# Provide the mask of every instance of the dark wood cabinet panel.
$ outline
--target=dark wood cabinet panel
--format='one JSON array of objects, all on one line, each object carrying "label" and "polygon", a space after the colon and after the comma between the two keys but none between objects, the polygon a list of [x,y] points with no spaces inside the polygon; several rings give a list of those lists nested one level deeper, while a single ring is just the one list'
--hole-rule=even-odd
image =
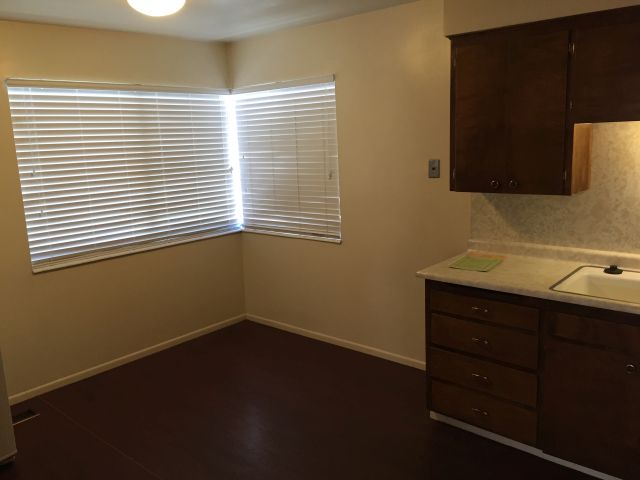
[{"label": "dark wood cabinet panel", "polygon": [[[578,27],[574,32],[575,53],[572,77],[573,103],[573,119],[574,123],[595,122],[608,122],[640,120],[640,63],[638,59],[638,51],[640,47],[640,21],[622,24],[619,20],[607,25]],[[637,11],[633,16],[638,17]]]},{"label": "dark wood cabinet panel", "polygon": [[604,122],[640,121],[640,63],[636,57],[640,43],[640,7],[625,8],[462,35],[452,36],[451,145],[451,190],[495,193],[572,194],[588,189],[590,185],[590,143],[591,123]]},{"label": "dark wood cabinet panel", "polygon": [[554,337],[595,347],[612,350],[621,353],[640,359],[640,325],[619,324],[608,321],[577,315],[555,313],[547,318],[547,334]]},{"label": "dark wood cabinet panel", "polygon": [[589,152],[581,148],[573,155],[573,130],[567,118],[569,103],[567,92],[569,71],[570,43],[570,30],[557,28],[550,30],[510,29],[456,37],[452,44],[452,168],[451,189],[457,191],[544,194],[568,194],[588,188],[588,176],[582,175],[572,180],[573,165],[588,161],[583,154]]},{"label": "dark wood cabinet panel", "polygon": [[451,190],[506,193],[571,194],[588,189],[590,185],[590,141],[591,123],[604,122],[640,121],[640,64],[637,60],[637,51],[640,44],[640,7],[624,8],[453,36],[452,41]]},{"label": "dark wood cabinet panel", "polygon": [[[427,281],[426,300],[428,409],[541,449],[547,454],[625,479],[640,478],[640,316],[631,314],[457,285]],[[516,323],[509,326],[510,315],[504,315],[501,324],[474,317],[478,312],[469,308],[484,301],[486,306],[496,304],[512,311],[536,311],[539,329],[527,331]]]},{"label": "dark wood cabinet panel", "polygon": [[501,190],[504,186],[507,157],[507,145],[505,141],[508,58],[508,38],[502,35],[482,37],[482,41],[459,45],[454,42],[452,50],[453,73],[452,80],[452,156],[455,160],[452,183],[457,191],[493,192]]},{"label": "dark wood cabinet panel", "polygon": [[545,452],[622,478],[640,478],[640,382],[639,359],[622,353],[571,343],[549,335],[545,340],[543,382],[544,399],[542,404],[541,447]]},{"label": "dark wood cabinet panel", "polygon": [[434,380],[431,384],[432,406],[433,410],[442,414],[457,418],[482,428],[529,445],[535,445],[537,438],[537,414],[533,411],[492,398],[488,396]]},{"label": "dark wood cabinet panel", "polygon": [[443,315],[431,313],[431,339],[432,344],[515,365],[531,369],[536,369],[538,360],[538,341],[535,335],[524,333],[518,331],[451,317]]},{"label": "dark wood cabinet panel", "polygon": [[537,375],[497,364],[492,362],[475,359],[468,356],[433,348],[430,357],[430,372],[432,377],[486,393],[531,407],[535,408],[537,403]]},{"label": "dark wood cabinet panel", "polygon": [[428,409],[530,445],[537,445],[538,368],[540,311],[521,296],[488,291],[475,288],[427,281],[426,286],[427,368],[427,403]]},{"label": "dark wood cabinet panel", "polygon": [[566,158],[565,143],[567,131],[567,87],[569,44],[569,31],[559,31],[539,34],[515,35],[510,42],[507,107],[507,137],[508,153],[506,185],[507,190],[516,193],[553,194],[560,195],[564,193],[565,182]]},{"label": "dark wood cabinet panel", "polygon": [[488,322],[536,332],[538,329],[539,311],[534,308],[503,302],[481,297],[452,293],[439,290],[435,290],[431,293],[430,302],[430,307],[433,311],[462,316]]}]

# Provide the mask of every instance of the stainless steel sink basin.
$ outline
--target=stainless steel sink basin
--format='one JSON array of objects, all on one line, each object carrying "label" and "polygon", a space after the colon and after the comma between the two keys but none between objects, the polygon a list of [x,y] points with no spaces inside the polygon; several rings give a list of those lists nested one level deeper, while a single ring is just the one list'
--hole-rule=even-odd
[{"label": "stainless steel sink basin", "polygon": [[555,291],[633,303],[640,304],[640,271],[623,270],[620,274],[611,274],[605,273],[605,267],[587,266],[582,266],[550,288]]}]

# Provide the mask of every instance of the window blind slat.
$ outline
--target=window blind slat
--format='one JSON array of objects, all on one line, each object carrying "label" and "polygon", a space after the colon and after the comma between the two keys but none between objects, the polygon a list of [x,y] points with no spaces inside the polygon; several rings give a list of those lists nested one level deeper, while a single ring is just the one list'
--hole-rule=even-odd
[{"label": "window blind slat", "polygon": [[[28,159],[21,163],[20,167],[22,172],[32,173],[36,167],[44,171],[51,170],[55,168],[72,169],[84,169],[85,165],[87,169],[104,167],[109,168],[113,167],[113,162],[110,160],[115,156],[106,156],[106,158],[82,158],[84,157],[47,161],[45,167],[37,158],[32,161]],[[211,154],[193,153],[195,154],[165,155],[159,160],[154,156],[150,154],[146,154],[143,156],[139,154],[127,156],[127,166],[153,165],[160,164],[171,164],[173,159],[177,164],[178,162],[203,161],[207,162],[214,161],[226,161],[225,157],[215,153]]]},{"label": "window blind slat", "polygon": [[118,202],[112,202],[97,204],[93,202],[75,206],[64,205],[61,209],[47,205],[47,215],[46,219],[42,219],[41,209],[37,208],[31,208],[25,209],[25,214],[34,224],[46,222],[53,218],[58,219],[90,218],[93,216],[99,217],[105,213],[123,211],[123,210],[132,211],[143,208],[148,209],[169,207],[176,204],[198,204],[204,202],[211,202],[228,203],[227,197],[223,195],[207,195],[197,194],[193,195],[173,196],[170,201],[166,201],[159,195],[134,201],[127,200]]},{"label": "window blind slat", "polygon": [[49,265],[63,265],[67,257],[73,265],[85,258],[94,261],[97,255],[111,256],[118,251],[128,251],[130,245],[143,247],[173,239],[205,237],[239,228],[235,212],[232,176],[228,161],[225,101],[223,96],[215,94],[63,88],[10,85],[8,90],[33,269],[47,269]]},{"label": "window blind slat", "polygon": [[335,92],[335,83],[320,84],[253,92],[234,96],[242,181],[244,224],[248,230],[323,237],[334,239],[340,239],[340,217]]},{"label": "window blind slat", "polygon": [[202,209],[215,207],[221,209],[234,208],[233,204],[223,201],[210,200],[196,202],[182,203],[175,202],[170,205],[147,206],[136,208],[122,208],[116,211],[103,212],[97,215],[78,214],[71,216],[56,216],[55,229],[47,226],[51,224],[51,219],[43,220],[34,215],[31,219],[32,224],[31,228],[47,227],[46,232],[48,234],[57,232],[68,231],[74,228],[84,228],[98,221],[104,222],[105,225],[111,223],[124,219],[132,221],[137,219],[183,211],[193,210],[194,205]]},{"label": "window blind slat", "polygon": [[176,168],[160,169],[138,170],[111,172],[84,174],[78,173],[71,175],[40,175],[34,178],[26,174],[22,180],[22,184],[26,187],[39,187],[38,190],[53,190],[57,187],[64,187],[68,190],[73,190],[77,185],[83,188],[98,187],[108,187],[124,185],[129,185],[166,183],[170,180],[194,180],[214,178],[227,178],[229,173],[225,170],[220,171],[214,168],[194,168]]},{"label": "window blind slat", "polygon": [[[84,206],[94,207],[106,206],[125,202],[132,203],[146,199],[153,198],[163,202],[166,196],[173,198],[183,195],[203,195],[201,190],[202,184],[184,186],[180,183],[178,186],[171,188],[164,186],[160,189],[138,189],[134,192],[111,192],[100,195],[96,195],[89,197],[83,194],[67,195],[60,195],[53,197],[44,199],[37,197],[30,199],[24,199],[25,209],[38,210],[45,208],[51,209],[53,211],[85,207]],[[216,188],[212,195],[228,197],[225,189]]]},{"label": "window blind slat", "polygon": [[[35,233],[32,228],[27,230],[30,231],[33,244],[36,248],[42,243],[46,244],[75,243],[81,239],[99,237],[106,233],[117,232],[117,233],[130,232],[133,237],[141,231],[158,225],[167,226],[179,226],[185,223],[210,223],[213,218],[221,213],[217,209],[209,208],[201,208],[198,212],[188,211],[168,211],[156,213],[150,212],[146,215],[135,215],[118,218],[109,217],[109,220],[99,219],[76,226],[69,226],[55,229],[47,228],[45,232]],[[208,218],[203,218],[208,214]]]},{"label": "window blind slat", "polygon": [[43,255],[56,258],[74,256],[74,258],[80,257],[75,252],[79,249],[91,247],[94,256],[88,257],[95,261],[95,252],[101,250],[104,252],[105,247],[112,248],[134,245],[146,244],[150,242],[160,243],[169,239],[180,239],[185,236],[191,236],[199,232],[199,237],[204,236],[210,236],[225,232],[237,231],[237,228],[231,227],[223,227],[224,222],[212,223],[207,223],[183,225],[178,228],[174,227],[168,228],[158,228],[139,233],[134,236],[127,234],[115,234],[98,239],[94,238],[90,238],[72,245],[59,245],[54,248],[46,248],[42,249],[34,248],[34,252],[38,255]]}]

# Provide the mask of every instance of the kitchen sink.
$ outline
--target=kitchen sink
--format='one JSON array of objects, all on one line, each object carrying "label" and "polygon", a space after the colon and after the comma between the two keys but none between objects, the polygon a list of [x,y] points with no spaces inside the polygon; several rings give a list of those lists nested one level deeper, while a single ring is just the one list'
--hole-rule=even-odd
[{"label": "kitchen sink", "polygon": [[[572,273],[551,287],[551,290],[561,292],[620,301],[640,304],[640,272],[628,270],[620,270],[613,266],[608,268],[593,266],[582,266]],[[609,271],[614,273],[605,273],[605,271]]]}]

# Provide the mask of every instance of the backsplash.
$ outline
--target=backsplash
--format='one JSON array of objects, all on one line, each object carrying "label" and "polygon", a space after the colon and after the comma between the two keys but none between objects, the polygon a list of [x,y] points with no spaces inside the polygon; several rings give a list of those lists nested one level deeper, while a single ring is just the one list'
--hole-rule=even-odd
[{"label": "backsplash", "polygon": [[520,242],[621,252],[640,253],[640,122],[594,124],[592,142],[592,177],[590,190],[569,197],[526,195],[472,194],[471,207],[471,239],[506,242]]}]

